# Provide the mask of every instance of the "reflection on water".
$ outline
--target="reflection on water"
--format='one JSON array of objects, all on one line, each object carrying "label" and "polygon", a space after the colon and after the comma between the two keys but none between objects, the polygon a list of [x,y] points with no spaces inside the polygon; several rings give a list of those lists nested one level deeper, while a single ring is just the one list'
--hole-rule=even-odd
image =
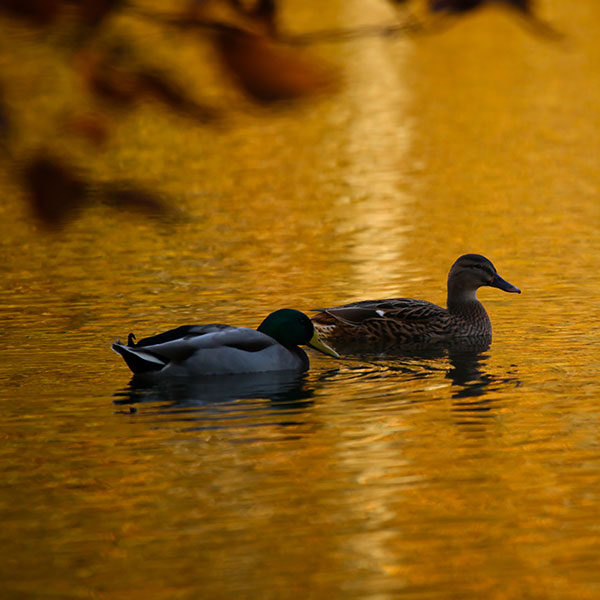
[{"label": "reflection on water", "polygon": [[[363,343],[357,345],[336,343],[343,358],[361,361],[362,365],[355,367],[367,378],[403,375],[410,379],[420,379],[439,374],[443,369],[442,364],[450,362],[445,377],[452,381],[453,386],[458,386],[462,390],[453,395],[483,395],[493,378],[485,372],[486,361],[489,357],[486,353],[491,343],[485,339],[480,341],[472,340],[457,343],[409,344],[399,347],[393,344],[382,344],[378,347],[371,346],[366,352]],[[377,375],[370,371],[369,365],[376,370]]]},{"label": "reflection on water", "polygon": [[206,403],[226,402],[246,398],[264,398],[279,402],[292,401],[310,397],[310,392],[304,390],[305,376],[301,373],[286,371],[274,371],[270,372],[189,378],[185,377],[173,378],[166,378],[160,381],[148,381],[141,378],[132,378],[126,390],[118,394],[124,398],[115,402],[121,404],[154,401],[166,402],[178,406],[200,406]]},{"label": "reflection on water", "polygon": [[452,410],[454,414],[456,424],[469,429],[472,433],[485,431],[486,421],[494,416],[495,409],[498,403],[497,394],[505,388],[516,388],[520,383],[517,378],[510,376],[498,377],[488,371],[487,364],[490,355],[486,353],[490,345],[476,350],[472,348],[466,349],[450,349],[449,354],[450,367],[446,377],[452,380],[454,386],[458,388],[452,392]]},{"label": "reflection on water", "polygon": [[488,365],[489,358],[490,340],[484,338],[452,343],[425,344],[399,347],[388,344],[365,352],[364,345],[338,344],[338,348],[344,359],[340,368],[323,373],[320,380],[349,383],[356,386],[377,384],[376,398],[396,398],[404,391],[410,391],[403,400],[408,404],[430,400],[430,397],[421,398],[413,392],[446,388],[445,384],[441,383],[440,376],[450,382],[449,394],[452,399],[452,410],[455,424],[469,429],[473,432],[485,427],[486,420],[494,416],[494,409],[503,391],[517,388],[522,382],[511,372],[504,372],[500,375],[495,375]]},{"label": "reflection on water", "polygon": [[[116,393],[115,405],[129,406],[129,415],[143,410],[144,417],[154,417],[164,423],[172,422],[186,431],[200,431],[258,426],[279,427],[291,424],[291,415],[295,415],[293,424],[298,425],[301,412],[312,404],[313,391],[307,384],[305,375],[295,372],[278,371],[272,372],[191,378],[183,377],[151,382],[134,377],[125,390]],[[250,440],[258,441],[254,434]],[[255,399],[259,402],[247,402]]]}]

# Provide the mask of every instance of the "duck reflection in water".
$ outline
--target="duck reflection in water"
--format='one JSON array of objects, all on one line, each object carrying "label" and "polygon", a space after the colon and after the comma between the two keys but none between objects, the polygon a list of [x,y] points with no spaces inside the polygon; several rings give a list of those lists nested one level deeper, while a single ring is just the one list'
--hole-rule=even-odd
[{"label": "duck reflection in water", "polygon": [[449,356],[451,367],[446,375],[458,389],[453,392],[452,412],[457,425],[479,430],[493,414],[494,401],[485,395],[496,378],[483,370],[489,355],[485,353],[486,349],[476,351],[466,349],[450,351]]},{"label": "duck reflection in water", "polygon": [[[434,381],[441,377],[451,381],[450,394],[452,401],[452,411],[459,416],[459,424],[466,424],[467,420],[479,423],[488,416],[495,402],[493,393],[506,387],[518,387],[519,381],[510,375],[498,376],[489,372],[487,365],[490,356],[491,336],[480,336],[436,343],[416,343],[399,346],[391,342],[371,345],[367,351],[361,343],[336,345],[350,367],[345,370],[338,369],[324,374],[323,379],[343,379],[356,381],[378,379],[383,381],[381,387],[390,398],[400,397],[404,402],[421,402],[424,398],[422,392],[429,389],[432,379],[436,390],[441,387]],[[424,382],[415,388],[416,381]]]},{"label": "duck reflection in water", "polygon": [[466,427],[474,433],[480,432],[484,429],[487,422],[494,414],[494,409],[498,404],[498,400],[492,393],[507,386],[518,387],[519,383],[518,379],[512,376],[498,377],[486,371],[486,365],[490,355],[486,352],[489,348],[489,344],[476,347],[451,348],[448,355],[451,366],[446,375],[456,387],[452,394],[452,411],[454,415],[456,425]]},{"label": "duck reflection in water", "polygon": [[[171,414],[185,408],[203,410],[192,415],[189,420],[200,421],[206,414],[205,409],[213,409],[221,413],[235,410],[230,406],[235,403],[237,412],[241,410],[238,401],[251,399],[268,400],[264,405],[265,410],[276,409],[304,409],[312,404],[313,389],[307,386],[305,374],[292,371],[274,371],[260,373],[197,377],[181,377],[151,381],[146,378],[133,377],[126,389],[115,394],[114,404],[122,406],[129,406],[131,412],[137,412],[137,405],[159,403],[158,414]],[[255,406],[251,412],[256,413]]]},{"label": "duck reflection in water", "polygon": [[152,381],[145,378],[133,377],[125,390],[117,394],[121,399],[115,401],[116,404],[129,404],[143,402],[161,402],[181,406],[200,406],[206,404],[235,401],[240,399],[259,398],[269,399],[278,402],[295,401],[312,397],[312,392],[305,389],[305,374],[291,371],[273,371],[260,373],[197,377],[182,377]]},{"label": "duck reflection in water", "polygon": [[479,396],[484,394],[493,377],[488,374],[484,373],[484,368],[489,357],[488,351],[490,346],[489,340],[479,340],[474,343],[454,345],[448,349],[448,357],[451,366],[446,377],[452,380],[453,385],[460,387],[458,391],[454,392],[453,397],[466,397]]}]

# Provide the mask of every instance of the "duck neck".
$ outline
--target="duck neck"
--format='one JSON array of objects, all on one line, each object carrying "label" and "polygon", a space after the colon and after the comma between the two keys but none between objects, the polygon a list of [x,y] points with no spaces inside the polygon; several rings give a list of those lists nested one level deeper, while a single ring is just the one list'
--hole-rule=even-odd
[{"label": "duck neck", "polygon": [[483,334],[491,333],[491,323],[484,307],[477,298],[475,289],[469,290],[455,288],[449,284],[448,288],[447,307],[449,313],[475,328]]}]

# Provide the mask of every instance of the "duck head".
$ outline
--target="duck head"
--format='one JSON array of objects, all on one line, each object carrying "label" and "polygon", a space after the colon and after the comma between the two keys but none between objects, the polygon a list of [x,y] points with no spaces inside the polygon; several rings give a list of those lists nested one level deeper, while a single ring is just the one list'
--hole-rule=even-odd
[{"label": "duck head", "polygon": [[509,293],[521,293],[518,287],[511,284],[498,275],[496,269],[490,260],[483,256],[478,254],[465,254],[458,258],[453,265],[450,270],[448,278],[448,297],[457,300],[467,300],[475,298],[477,289],[483,286],[495,287]]},{"label": "duck head", "polygon": [[339,354],[325,343],[321,339],[315,330],[312,322],[308,316],[298,310],[290,309],[280,309],[267,316],[257,329],[260,332],[270,336],[283,346],[290,348],[303,344],[308,345],[328,355],[339,358]]}]

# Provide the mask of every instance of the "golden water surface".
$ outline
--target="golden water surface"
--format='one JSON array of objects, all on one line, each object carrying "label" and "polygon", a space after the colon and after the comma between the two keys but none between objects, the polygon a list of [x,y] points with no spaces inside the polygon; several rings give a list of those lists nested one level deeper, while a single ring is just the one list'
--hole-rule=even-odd
[{"label": "golden water surface", "polygon": [[[335,92],[289,106],[257,107],[223,77],[208,45],[188,32],[164,32],[133,16],[110,25],[135,35],[150,59],[172,58],[189,87],[225,112],[224,124],[202,126],[149,103],[117,117],[107,146],[92,153],[82,142],[58,134],[54,123],[86,96],[68,77],[61,44],[1,15],[0,76],[17,132],[14,161],[2,155],[0,218],[0,594],[2,598],[403,599],[595,599],[600,597],[600,353],[600,235],[600,2],[540,0],[537,12],[563,36],[544,36],[499,6],[482,10],[414,35],[360,35],[303,48],[339,74]],[[494,344],[484,353],[430,356],[355,355],[336,360],[311,352],[311,370],[304,376],[137,388],[129,385],[130,372],[108,346],[116,336],[149,335],[180,324],[222,322],[255,327],[266,314],[284,305],[306,310],[361,299],[404,296],[444,303],[447,270],[456,257],[469,251],[490,257],[503,277],[523,290],[520,296],[485,287],[479,294],[494,324]],[[47,228],[34,217],[19,183],[19,158],[39,147],[85,166],[96,180],[137,179],[178,208],[178,218],[158,218],[101,204],[82,208],[58,228]],[[284,28],[294,32],[399,22],[407,16],[382,0],[327,2],[282,1]]]}]

